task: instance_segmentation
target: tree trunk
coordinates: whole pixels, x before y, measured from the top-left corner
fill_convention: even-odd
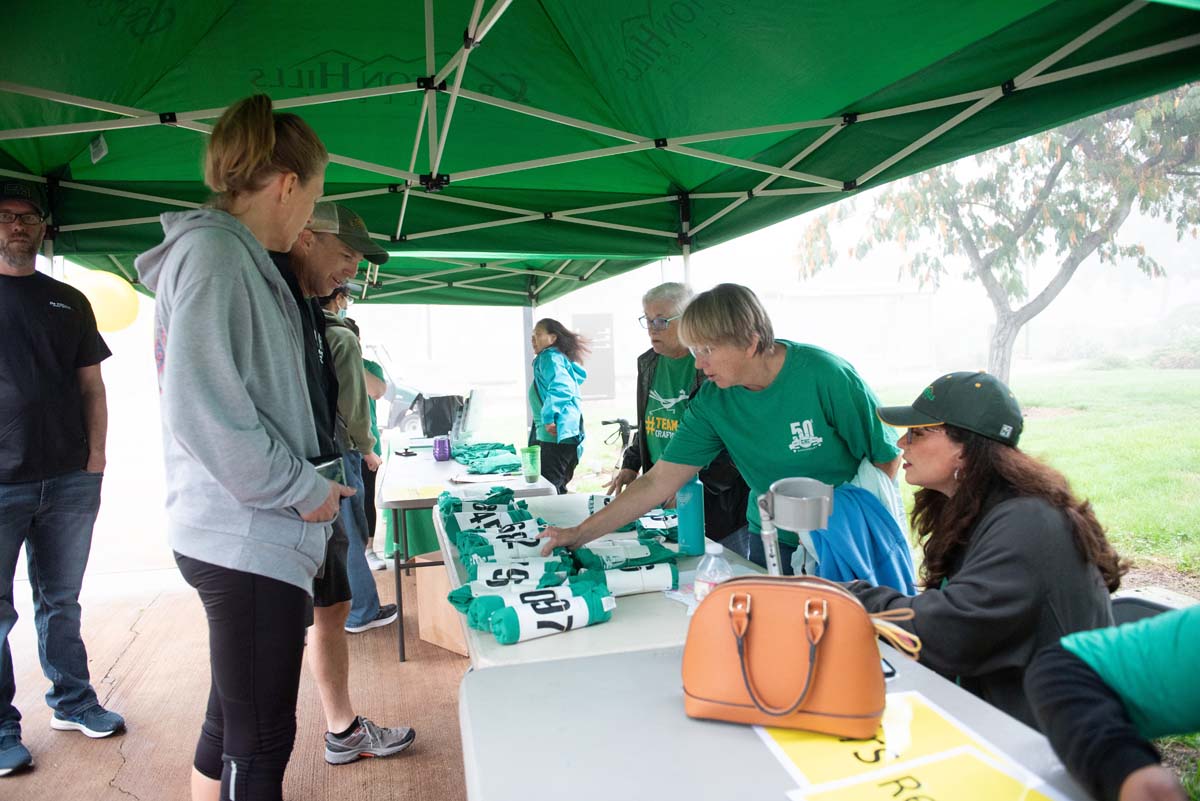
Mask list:
[[[1004,310],[996,309],[996,322],[992,334],[989,350],[988,372],[995,376],[1005,383],[1009,383],[1009,377],[1013,350],[1017,336],[1022,326],[1017,315]]]

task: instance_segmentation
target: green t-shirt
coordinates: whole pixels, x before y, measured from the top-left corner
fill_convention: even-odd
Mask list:
[[[374,452],[377,456],[382,456],[381,437],[377,422],[376,409],[376,403],[375,399],[368,396],[368,401],[370,417],[370,429],[375,441]],[[383,369],[379,364],[371,360],[364,358],[363,361],[365,370],[382,381],[386,381]]]
[[[756,498],[778,479],[807,476],[837,487],[853,479],[863,458],[875,463],[891,462],[898,454],[895,431],[881,422],[876,414],[877,398],[848,362],[817,347],[777,339],[777,346],[786,349],[785,361],[775,380],[763,390],[753,391],[740,386],[723,389],[707,381],[689,404],[680,426],[662,457],[668,462],[704,467],[725,447],[751,489],[747,517],[752,532],[761,530]],[[780,530],[780,541],[793,546],[799,542],[795,534]]]
[[[690,353],[684,357],[675,359],[659,356],[648,398],[644,423],[649,457],[652,462],[658,461],[676,432],[695,382],[696,373],[694,359]]]
[[[1142,735],[1148,738],[1200,732],[1200,685],[1186,665],[1200,665],[1200,606],[1192,606],[1121,626],[1078,632],[1062,638],[1061,646],[1088,664],[1121,699],[1132,721]]]

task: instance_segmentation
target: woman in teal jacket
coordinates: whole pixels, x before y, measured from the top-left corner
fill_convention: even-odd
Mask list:
[[[581,363],[585,355],[590,352],[586,340],[554,319],[544,318],[536,324],[531,339],[535,357],[533,363],[534,380],[530,386],[529,397],[533,420],[529,442],[541,447],[541,474],[555,486],[559,494],[563,494],[577,467],[584,437],[579,389],[587,374]]]

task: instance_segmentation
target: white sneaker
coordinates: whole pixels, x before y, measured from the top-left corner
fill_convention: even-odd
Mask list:
[[[387,569],[387,562],[379,556],[376,552],[368,548],[365,552],[365,557],[369,568],[373,571],[383,571]]]

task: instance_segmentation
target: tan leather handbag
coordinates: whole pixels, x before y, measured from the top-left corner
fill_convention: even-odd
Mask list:
[[[684,650],[682,669],[686,714],[691,717],[809,730],[860,739],[874,737],[885,707],[884,679],[876,637],[881,636],[913,658],[920,652],[920,639],[891,622],[913,618],[911,608],[869,615],[856,597],[836,583],[813,577],[745,576],[721,583],[702,601],[692,617]]]

